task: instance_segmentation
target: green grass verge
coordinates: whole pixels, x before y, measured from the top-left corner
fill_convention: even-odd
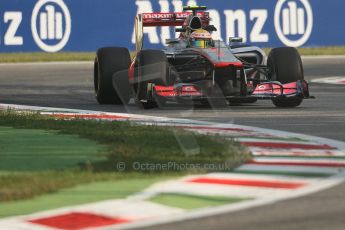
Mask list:
[[[323,55],[345,55],[345,46],[331,46],[327,47],[319,47],[301,48],[297,48],[299,52],[302,56],[311,56],[316,55],[314,56]],[[271,48],[263,48],[267,55],[268,54]]]
[[[0,53],[0,63],[7,63],[30,62],[46,62],[67,61],[93,61],[95,57],[95,52],[70,52],[48,53],[39,52],[35,53]],[[302,48],[298,48],[300,54],[305,56],[312,55],[345,55],[345,46],[331,46],[329,47],[324,47]],[[265,52],[268,53],[271,48],[264,48]]]
[[[0,53],[0,63],[7,63],[28,62],[46,62],[67,61],[93,61],[95,57],[95,53],[93,52],[68,52],[50,53],[38,52],[36,53]]]
[[[28,129],[16,129],[9,127],[4,127],[0,126],[0,144],[1,154],[0,169],[7,171],[22,171],[35,169],[36,170],[45,170],[62,169],[66,167],[74,166],[81,162],[105,160],[105,157],[98,156],[98,154],[106,150],[105,147],[100,145],[94,141],[82,139],[75,135],[57,135],[57,131],[51,131]]]
[[[154,183],[164,179],[171,179],[171,177],[161,176],[160,177],[156,176],[145,177],[141,176],[138,180],[138,175],[132,174],[135,179],[125,176],[126,179],[121,179],[110,181],[95,182],[76,186],[72,188],[62,189],[54,193],[48,194],[33,198],[34,199],[5,202],[0,202],[0,218],[17,215],[32,214],[30,213],[63,207],[77,205],[85,203],[97,202],[97,201],[113,199],[119,199],[124,198],[134,193],[139,192]]]
[[[167,193],[169,194],[161,194],[150,199],[150,201],[165,205],[189,210],[202,208],[211,207],[240,202],[249,199],[238,198],[232,197],[210,196],[201,196],[181,194],[171,194]]]
[[[78,185],[101,181],[116,181],[126,179],[145,178],[167,176],[174,176],[197,172],[198,173],[211,171],[205,168],[182,170],[171,168],[148,168],[141,170],[134,168],[134,163],[159,165],[172,163],[177,164],[227,164],[229,170],[237,166],[250,157],[246,149],[238,143],[220,138],[199,135],[189,132],[154,126],[144,126],[134,125],[124,122],[111,122],[56,119],[49,116],[45,116],[34,113],[20,114],[10,111],[0,111],[0,132],[3,131],[0,143],[0,149],[6,149],[6,152],[1,152],[0,157],[4,162],[0,164],[0,202],[32,198],[41,195],[56,192],[66,188],[70,188]],[[197,145],[198,155],[187,155],[182,151],[176,136],[184,140],[193,140]],[[119,171],[116,167],[118,162],[123,162],[127,167]],[[62,154],[61,150],[72,152],[67,155]],[[50,148],[52,144],[56,148]]]

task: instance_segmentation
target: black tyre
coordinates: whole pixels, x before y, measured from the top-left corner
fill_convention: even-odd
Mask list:
[[[99,104],[119,104],[128,103],[130,96],[130,92],[123,92],[119,93],[113,86],[112,77],[118,75],[115,73],[124,73],[128,70],[131,61],[129,52],[127,48],[117,47],[106,47],[98,50],[97,53],[94,64],[94,81],[95,95],[97,100]],[[129,84],[127,79],[126,84]]]
[[[283,47],[277,48],[272,49],[268,56],[268,60],[267,63],[270,68],[271,73],[270,80],[274,81],[278,81],[283,84],[294,82],[305,79],[304,78],[303,66],[302,63],[301,58],[296,48],[290,47]],[[293,97],[291,98],[276,98],[272,99],[273,104],[278,107],[294,107],[299,106],[302,102],[304,98]]]
[[[294,97],[292,98],[278,98],[272,99],[273,104],[277,107],[288,108],[296,107],[300,105],[301,104],[303,100],[302,98]]]
[[[143,108],[146,109],[157,107],[157,104],[155,98],[152,98],[152,95],[148,95],[149,90],[150,91],[149,87],[153,84],[158,85],[168,85],[173,83],[170,78],[169,69],[169,64],[167,60],[166,56],[164,52],[160,50],[141,50],[137,57],[137,69],[135,78],[136,82],[135,86],[136,96],[136,103]]]

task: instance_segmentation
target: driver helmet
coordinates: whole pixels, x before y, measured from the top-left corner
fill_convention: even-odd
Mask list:
[[[212,42],[212,38],[211,34],[208,31],[201,29],[193,32],[190,36],[190,43],[191,47],[196,48],[207,48],[211,46]]]

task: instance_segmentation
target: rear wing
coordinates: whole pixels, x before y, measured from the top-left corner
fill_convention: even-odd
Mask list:
[[[191,12],[180,12],[176,13],[145,13],[141,14],[141,19],[143,23],[143,27],[158,26],[183,26],[187,18],[188,17],[194,14]],[[203,24],[208,25],[210,19],[209,17],[209,13],[207,12],[198,12],[196,16],[200,17],[203,23]]]
[[[138,14],[135,19],[136,47],[136,51],[138,52],[142,49],[143,43],[143,31],[144,27],[148,27],[177,26],[186,26],[186,19],[189,17],[194,15],[200,18],[203,26],[209,25],[210,19],[209,12],[198,12],[194,14],[194,12],[178,12],[176,13],[148,13]]]

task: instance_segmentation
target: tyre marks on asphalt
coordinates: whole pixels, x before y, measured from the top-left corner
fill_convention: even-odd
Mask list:
[[[320,78],[314,79],[310,82],[315,83],[321,83],[330,84],[345,85],[345,76],[336,76],[334,77]]]

